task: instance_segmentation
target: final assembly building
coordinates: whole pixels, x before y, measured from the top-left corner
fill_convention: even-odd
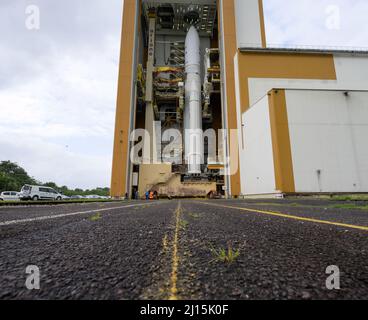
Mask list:
[[[338,50],[310,48],[285,48],[267,44],[262,0],[173,0],[124,0],[122,36],[112,174],[111,195],[115,197],[136,194],[142,196],[148,191],[171,197],[224,196],[228,197],[251,196],[280,196],[288,194],[345,193],[368,193],[368,53],[363,50]]]

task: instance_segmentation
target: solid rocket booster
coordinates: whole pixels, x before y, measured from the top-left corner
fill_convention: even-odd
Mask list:
[[[184,127],[185,149],[185,156],[188,166],[188,174],[201,174],[201,164],[203,163],[204,151],[203,141],[202,120],[201,74],[200,40],[199,35],[196,28],[193,25],[188,31],[185,42],[185,70],[186,74],[185,91]]]

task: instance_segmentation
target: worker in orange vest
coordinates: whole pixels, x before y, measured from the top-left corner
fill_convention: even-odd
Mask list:
[[[154,192],[150,191],[149,195],[149,199],[152,200],[154,199]]]

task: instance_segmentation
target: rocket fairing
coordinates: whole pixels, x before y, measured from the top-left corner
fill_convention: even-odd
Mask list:
[[[185,158],[188,165],[188,174],[200,174],[204,156],[203,136],[202,125],[202,109],[201,76],[200,38],[197,29],[192,25],[187,34],[185,42],[185,70],[186,74],[185,91],[184,127],[185,147]]]

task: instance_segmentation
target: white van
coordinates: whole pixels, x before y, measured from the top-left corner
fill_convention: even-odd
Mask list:
[[[20,199],[23,200],[31,200],[35,201],[42,200],[62,200],[62,194],[61,194],[52,188],[43,186],[24,185],[21,190],[20,195]]]
[[[0,194],[0,201],[20,201],[19,192],[13,191],[5,191]]]

